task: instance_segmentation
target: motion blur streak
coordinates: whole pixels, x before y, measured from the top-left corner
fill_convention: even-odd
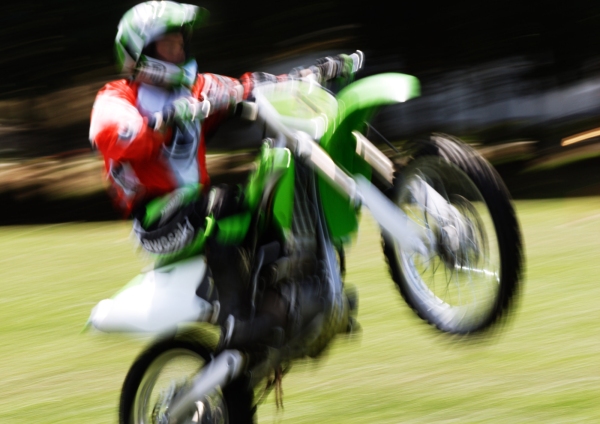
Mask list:
[[[565,146],[600,136],[600,127],[595,129],[591,130],[580,133],[573,136],[562,139],[561,146]]]

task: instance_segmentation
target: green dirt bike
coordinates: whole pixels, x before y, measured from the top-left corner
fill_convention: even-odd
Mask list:
[[[254,91],[255,102],[242,104],[241,115],[264,124],[266,137],[245,191],[247,211],[209,223],[202,253],[161,262],[150,271],[140,274],[112,298],[101,301],[93,310],[89,323],[103,332],[141,332],[157,334],[157,339],[134,361],[123,384],[118,417],[121,423],[248,423],[254,421],[259,388],[275,388],[294,360],[318,357],[337,335],[353,331],[356,322],[357,295],[344,286],[344,246],[358,229],[360,207],[367,207],[381,228],[384,254],[400,294],[419,317],[445,333],[472,334],[489,328],[506,314],[519,287],[522,265],[521,233],[507,189],[493,168],[473,149],[454,138],[440,134],[394,146],[395,154],[386,155],[367,139],[369,121],[380,108],[409,100],[419,95],[419,80],[409,75],[390,73],[361,78],[334,95],[315,81],[301,79],[259,86]],[[250,336],[229,344],[235,324],[278,314],[271,309],[282,309],[284,317],[259,337]]]

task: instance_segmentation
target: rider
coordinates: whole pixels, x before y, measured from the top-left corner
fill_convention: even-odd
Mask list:
[[[294,70],[291,74],[276,76],[260,72],[246,73],[239,79],[208,73],[199,73],[190,48],[192,30],[201,26],[208,16],[208,11],[197,6],[166,1],[149,1],[137,5],[126,12],[119,23],[115,42],[118,64],[125,78],[108,83],[98,92],[92,111],[89,137],[92,144],[103,156],[110,191],[118,209],[133,220],[135,232],[143,249],[162,258],[185,254],[198,247],[205,234],[208,217],[218,219],[244,207],[241,192],[220,187],[211,189],[205,155],[205,139],[223,120],[232,115],[238,102],[251,99],[253,88],[259,83],[283,81],[293,78],[311,77],[322,83],[336,77],[351,77],[352,59],[345,55],[324,58],[308,69]]]

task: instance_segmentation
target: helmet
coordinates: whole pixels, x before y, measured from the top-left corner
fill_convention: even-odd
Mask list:
[[[197,6],[166,1],[148,1],[137,5],[126,12],[119,23],[115,44],[118,67],[121,72],[133,76],[136,80],[156,85],[171,86],[191,86],[195,81],[197,70],[196,62],[189,57],[189,45],[192,29],[200,26],[208,16],[208,11]],[[186,47],[186,63],[179,65],[156,59],[152,57],[153,43],[162,36],[171,32],[179,32],[183,34]]]

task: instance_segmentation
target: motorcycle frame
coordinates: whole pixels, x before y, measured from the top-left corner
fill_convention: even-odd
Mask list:
[[[425,252],[433,237],[414,223],[370,182],[374,171],[376,176],[389,185],[393,184],[394,165],[362,133],[368,122],[381,107],[406,101],[420,95],[420,82],[413,76],[396,73],[387,73],[368,77],[348,85],[335,97],[320,87],[311,89],[309,82],[299,87],[297,82],[266,84],[255,89],[256,115],[265,122],[269,131],[275,135],[272,143],[275,148],[286,148],[293,152],[293,156],[317,172],[320,200],[328,230],[336,245],[343,245],[357,232],[360,207],[365,205],[384,231],[392,237],[403,250]],[[296,90],[300,99],[309,111],[303,118],[297,118],[298,109],[286,110],[287,105],[274,103],[271,97],[276,97],[277,90],[285,92],[285,83],[288,89]],[[321,97],[314,101],[308,96],[317,92]],[[317,100],[321,108],[315,107]],[[305,96],[302,90],[308,91]]]
[[[393,165],[359,130],[378,108],[384,105],[397,103],[418,95],[418,81],[414,77],[398,74],[386,74],[372,77],[350,86],[338,96],[338,102],[356,102],[356,108],[349,107],[337,112],[337,133],[333,131],[322,133],[320,145],[305,130],[294,131],[282,124],[284,120],[271,103],[258,92],[256,98],[258,115],[275,135],[275,140],[263,145],[257,171],[251,180],[247,190],[251,207],[258,207],[268,185],[276,185],[280,181],[285,181],[274,196],[283,200],[274,203],[274,216],[285,217],[276,220],[283,235],[289,231],[291,224],[291,203],[293,199],[293,181],[290,186],[294,157],[318,174],[318,183],[312,192],[319,196],[318,233],[327,269],[328,308],[325,319],[331,324],[329,329],[321,329],[319,337],[329,340],[333,338],[344,312],[343,284],[336,266],[334,239],[342,240],[358,229],[357,217],[361,204],[371,208],[382,208],[396,220],[396,224],[390,224],[388,219],[378,220],[383,229],[390,230],[398,241],[401,234],[409,240],[401,244],[407,249],[423,249],[425,235],[396,207],[366,180],[373,169],[379,177],[389,185],[393,184]],[[225,350],[214,359],[215,364],[208,367],[195,379],[190,391],[174,402],[170,410],[170,419],[176,419],[193,401],[236,378],[244,371],[244,354],[236,350]],[[274,353],[253,370],[254,379],[259,380],[264,377],[258,370],[269,373],[272,366],[283,359],[278,351]],[[304,129],[313,129],[319,126],[296,120],[296,125]],[[351,146],[354,156],[349,162],[342,153],[342,148],[347,151]],[[344,216],[345,223],[340,227],[335,224],[340,214]],[[387,90],[385,85],[392,86],[395,90]],[[382,215],[373,211],[376,219]]]
[[[366,206],[385,232],[392,236],[404,250],[425,250],[429,235],[410,221],[403,212],[370,183],[373,172],[387,184],[393,184],[393,165],[362,133],[366,123],[380,107],[405,101],[419,95],[419,84],[417,78],[401,74],[381,74],[360,80],[348,86],[334,97],[319,86],[314,89],[328,106],[327,113],[298,118],[281,114],[266,96],[275,87],[266,85],[255,89],[255,107],[246,104],[252,114],[265,123],[273,137],[263,144],[255,169],[244,192],[249,212],[218,221],[215,225],[220,229],[217,235],[225,243],[234,243],[245,238],[253,223],[260,226],[262,222],[253,222],[251,216],[266,206],[267,193],[273,193],[272,211],[275,225],[284,240],[291,231],[294,195],[295,161],[299,161],[317,174],[311,192],[318,207],[317,221],[319,242],[326,268],[327,308],[319,323],[328,322],[327,328],[321,327],[313,339],[317,352],[333,338],[348,311],[343,294],[343,286],[337,266],[336,246],[343,244],[358,229],[358,216],[361,206]],[[169,422],[177,422],[178,415],[187,409],[193,401],[228,383],[247,368],[247,357],[238,350],[225,350],[215,357],[214,362],[195,378],[190,389],[175,400],[170,409]],[[282,358],[281,353],[275,351],[254,368],[253,379],[261,379],[276,364],[311,352],[301,349]],[[213,321],[218,311],[218,303],[204,305],[202,321]],[[133,285],[144,283],[146,275],[142,274],[132,281]],[[102,316],[112,313],[108,306],[102,309]],[[307,107],[317,111],[306,98]],[[120,331],[117,325],[112,331]]]

